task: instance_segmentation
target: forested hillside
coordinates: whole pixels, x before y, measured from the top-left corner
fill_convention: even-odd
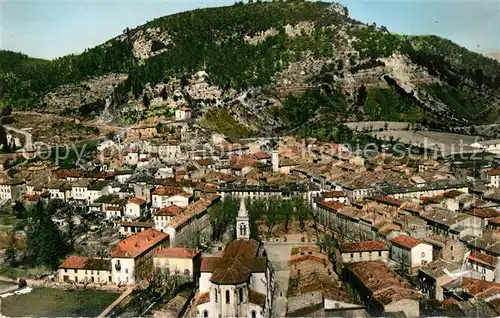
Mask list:
[[[227,108],[229,114],[246,126],[246,130],[270,132],[274,129],[305,127],[300,131],[309,131],[307,127],[323,123],[356,120],[390,120],[413,121],[440,126],[459,126],[475,123],[493,122],[499,118],[500,65],[497,61],[469,51],[448,40],[433,36],[403,36],[389,33],[384,26],[366,25],[349,18],[347,9],[336,3],[297,1],[258,2],[217,8],[201,9],[159,18],[133,30],[127,29],[123,34],[79,55],[71,55],[50,61],[36,60],[11,52],[0,52],[0,98],[3,103],[10,103],[17,108],[90,116],[98,116],[110,99],[115,116],[131,122],[150,113],[170,113],[160,110],[181,105],[192,106],[202,116],[213,106]],[[89,88],[105,78],[107,89],[99,90],[97,98]],[[73,101],[57,101],[70,91]],[[108,74],[117,74],[115,82],[109,79]],[[206,115],[205,122],[218,117]],[[211,127],[222,126],[211,123]]]

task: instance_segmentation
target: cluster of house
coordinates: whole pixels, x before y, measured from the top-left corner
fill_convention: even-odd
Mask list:
[[[250,230],[248,214],[243,199],[235,223],[237,236],[235,240],[231,241],[219,255],[209,255],[194,249],[172,246],[169,234],[153,229],[148,229],[127,237],[116,244],[111,251],[109,259],[98,259],[69,255],[58,268],[57,279],[62,282],[132,285],[142,280],[148,280],[159,271],[166,272],[170,275],[180,275],[192,281],[198,287],[191,311],[193,316],[202,317],[222,316],[227,317],[243,316],[248,317],[268,317],[272,307],[274,284],[274,274],[261,244],[250,238]]]
[[[340,272],[324,252],[308,245],[292,251],[287,314],[297,316],[349,310],[356,317],[364,310],[376,315],[389,312],[414,316],[419,314],[418,304],[423,294],[449,303],[453,299],[460,303],[477,295],[463,298],[464,288],[456,287],[477,281],[493,286],[500,282],[500,245],[498,241],[500,225],[500,193],[496,189],[500,180],[494,169],[486,174],[491,177],[487,188],[475,188],[454,175],[449,166],[428,158],[395,158],[389,154],[374,154],[368,158],[349,151],[340,145],[284,137],[275,148],[269,140],[259,139],[234,144],[215,135],[209,148],[206,144],[194,150],[185,150],[182,140],[158,145],[146,130],[135,129],[139,137],[125,148],[112,142],[103,142],[96,157],[98,169],[77,169],[63,170],[56,167],[30,168],[25,180],[4,180],[0,182],[0,199],[35,203],[41,200],[58,199],[83,206],[88,213],[93,213],[116,224],[123,239],[116,244],[105,259],[70,256],[61,264],[58,274],[59,280],[88,283],[134,284],[149,277],[159,268],[192,277],[199,289],[193,302],[194,315],[203,317],[230,316],[260,317],[268,314],[273,300],[273,274],[260,244],[249,239],[249,228],[244,201],[249,200],[301,196],[312,205],[319,230],[337,236],[341,242],[337,258],[341,264]],[[193,228],[209,232],[208,208],[227,197],[241,199],[242,205],[236,221],[237,238],[218,255],[205,255],[182,246]],[[189,119],[189,111],[180,109],[179,120]],[[117,147],[118,155],[100,155]],[[400,275],[408,276],[418,283],[408,284]],[[359,298],[353,302],[350,291],[355,291]]]

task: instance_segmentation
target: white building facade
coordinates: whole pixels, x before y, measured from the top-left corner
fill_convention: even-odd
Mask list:
[[[392,244],[391,249],[391,260],[399,264],[403,264],[408,266],[409,270],[413,270],[432,261],[433,257],[433,250],[432,245],[428,244],[416,239],[406,235],[402,234],[390,240]]]

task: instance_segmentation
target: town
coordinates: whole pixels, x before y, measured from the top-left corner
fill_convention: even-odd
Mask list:
[[[337,316],[360,317],[393,315],[400,317],[462,315],[496,316],[500,314],[500,171],[491,166],[481,167],[478,177],[472,178],[446,160],[431,154],[409,153],[398,157],[389,151],[359,152],[344,145],[288,136],[234,140],[219,134],[202,132],[190,108],[180,107],[172,120],[138,125],[104,135],[83,157],[74,157],[75,167],[66,169],[56,158],[45,159],[35,146],[26,147],[32,140],[13,130],[7,130],[7,139],[23,149],[2,156],[4,177],[0,184],[3,222],[9,219],[13,227],[5,226],[2,278],[14,277],[15,286],[0,291],[4,303],[44,290],[112,292],[112,300],[91,315],[110,316],[124,315],[166,317],[230,317]],[[494,153],[496,142],[486,141],[471,146],[477,150]],[[34,275],[32,271],[42,265],[46,272]],[[15,311],[19,316],[29,313]]]

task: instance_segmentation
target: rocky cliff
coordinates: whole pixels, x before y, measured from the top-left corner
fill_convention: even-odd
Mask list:
[[[173,114],[172,109],[187,106],[192,108],[196,117],[201,118],[215,108],[225,108],[233,118],[255,133],[269,134],[313,123],[366,120],[412,121],[445,129],[462,126],[495,122],[499,117],[500,65],[497,61],[469,51],[447,40],[433,36],[403,36],[391,34],[385,28],[361,23],[350,18],[347,9],[339,4],[296,0],[284,2],[261,2],[198,10],[159,18],[133,30],[127,29],[120,36],[82,54],[36,65],[20,62],[21,67],[12,69],[0,63],[0,83],[8,84],[0,92],[4,98],[17,106],[36,108],[42,111],[87,116],[100,116],[104,110],[116,118],[127,118],[131,123],[139,112],[141,117]]]

